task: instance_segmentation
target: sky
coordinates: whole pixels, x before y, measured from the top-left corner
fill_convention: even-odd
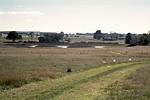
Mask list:
[[[94,32],[97,30],[102,30],[102,32],[113,32],[126,33],[130,32],[135,33],[144,33],[149,31],[150,29],[150,0],[0,0],[0,31],[8,31],[6,30],[13,31],[41,31],[48,32],[46,31],[55,32],[60,32],[62,31],[66,33],[73,33],[80,32],[84,33],[89,32]]]

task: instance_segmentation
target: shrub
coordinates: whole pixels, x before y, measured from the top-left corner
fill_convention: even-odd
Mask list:
[[[68,67],[67,72],[72,72],[71,68],[69,68]]]

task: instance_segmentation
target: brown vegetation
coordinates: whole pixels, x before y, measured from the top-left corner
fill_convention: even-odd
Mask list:
[[[66,72],[67,68],[71,68],[72,72],[82,71],[99,65],[116,63],[125,62],[133,61],[146,60],[150,58],[150,47],[110,47],[98,49],[90,48],[70,48],[66,49],[54,48],[14,48],[10,47],[12,48],[0,48],[0,85],[3,87],[10,88],[6,86],[17,87],[30,82],[42,80],[48,78],[57,78],[67,74]],[[113,62],[115,58],[116,62]]]

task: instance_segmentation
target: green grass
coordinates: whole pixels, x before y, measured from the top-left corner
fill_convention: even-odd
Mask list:
[[[143,65],[145,66],[141,66],[141,68],[137,70],[133,73],[131,74],[127,77],[122,80],[120,80],[112,84],[106,88],[107,94],[107,100],[150,100],[150,77],[149,79],[150,75],[150,63],[148,64]]]
[[[88,98],[89,100],[99,98],[102,94],[103,96],[104,88],[105,88],[111,84],[127,76],[134,71],[144,65],[144,64],[140,62],[137,62],[133,63],[125,63],[108,66],[105,66],[91,69],[83,72],[75,73],[68,75],[64,77],[52,80],[47,80],[40,82],[30,84],[22,86],[22,87],[10,90],[3,92],[0,93],[0,99],[7,100],[43,100],[56,99],[60,100],[61,99],[66,100],[70,99],[83,100]]]
[[[58,100],[62,99],[65,100],[69,100],[67,99],[72,100],[107,100],[107,95],[105,95],[105,88],[106,88],[111,84],[112,84],[117,81],[122,79],[122,78],[126,77],[131,73],[140,67],[141,67],[142,64],[139,64],[131,65],[130,64],[125,67],[121,68],[117,68],[117,70],[113,71],[109,71],[111,72],[103,76],[98,77],[95,79],[93,79],[83,84],[81,84],[70,90],[65,92],[61,95],[56,97],[55,99]]]

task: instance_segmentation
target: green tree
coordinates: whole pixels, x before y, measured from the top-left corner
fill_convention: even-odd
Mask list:
[[[63,40],[64,34],[60,33],[61,34],[55,33],[51,33],[53,34],[45,34],[43,35],[45,36],[41,37],[38,38],[39,42],[44,43],[53,43],[62,42]]]
[[[11,40],[14,42],[18,39],[22,39],[22,36],[20,35],[15,31],[10,31],[7,36],[6,39]]]
[[[99,39],[97,40],[101,39],[103,34],[102,34],[101,30],[97,30],[94,34],[94,39]]]
[[[127,33],[126,37],[125,38],[125,42],[126,44],[130,44],[131,43],[132,35],[131,37],[132,34],[131,33]]]
[[[143,45],[148,45],[149,43],[148,39],[146,37],[143,42]]]
[[[18,35],[18,40],[22,40],[22,38],[23,40],[22,35]]]
[[[138,43],[141,45],[148,45],[150,42],[150,35],[148,34],[142,34],[138,35]]]

